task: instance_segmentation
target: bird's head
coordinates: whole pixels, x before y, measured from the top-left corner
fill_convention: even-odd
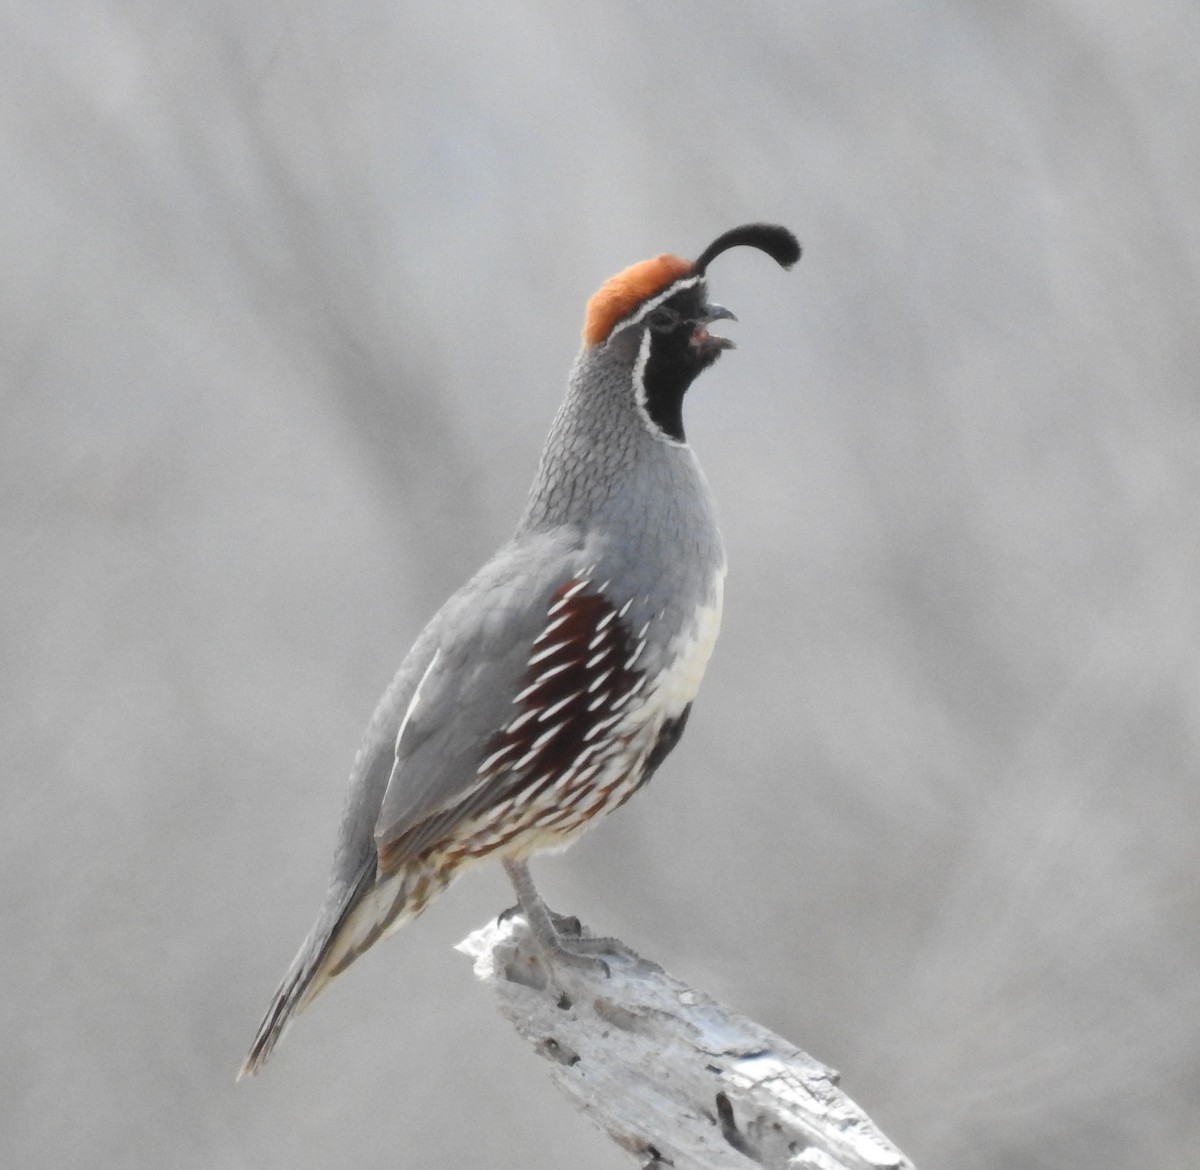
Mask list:
[[[789,268],[800,258],[801,247],[793,234],[779,225],[747,223],[720,235],[692,262],[667,253],[636,264],[611,277],[588,301],[583,335],[586,348],[610,351],[629,366],[635,403],[645,420],[660,437],[678,443],[683,443],[682,400],[693,379],[735,343],[708,331],[708,326],[719,319],[736,319],[730,310],[708,300],[706,275],[709,264],[724,251],[744,244],[765,252],[784,268]]]

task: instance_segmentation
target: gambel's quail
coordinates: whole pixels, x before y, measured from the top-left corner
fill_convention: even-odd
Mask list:
[[[494,854],[503,861],[540,947],[576,963],[597,963],[585,939],[561,934],[533,885],[526,862],[536,852],[561,849],[644,784],[678,741],[718,633],[726,563],[710,490],[683,432],[682,401],[692,381],[734,343],[706,329],[732,312],[707,300],[706,269],[719,254],[741,244],[760,249],[787,269],[801,254],[795,237],[781,226],[749,223],[722,234],[693,262],[665,254],[634,265],[606,281],[587,306],[582,345],[515,534],[478,573],[447,601],[418,638],[376,710],[353,764],[325,906],[274,996],[240,1073],[255,1074],[276,1045],[294,1016],[373,943],[418,915],[468,864]]]

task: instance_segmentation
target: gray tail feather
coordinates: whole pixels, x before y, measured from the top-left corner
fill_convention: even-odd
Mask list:
[[[337,972],[324,970],[325,962],[342,925],[361,897],[373,874],[373,867],[367,867],[357,882],[350,886],[344,898],[321,917],[310,932],[276,991],[247,1055],[238,1072],[237,1079],[255,1075],[265,1063],[290,1026],[293,1020],[324,988]]]

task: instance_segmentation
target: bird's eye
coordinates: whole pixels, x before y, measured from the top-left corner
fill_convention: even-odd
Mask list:
[[[677,327],[680,321],[680,315],[673,309],[664,305],[657,308],[648,315],[647,322],[650,328],[657,332],[667,332]]]

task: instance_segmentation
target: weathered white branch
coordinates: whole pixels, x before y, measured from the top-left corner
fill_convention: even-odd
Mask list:
[[[474,959],[475,973],[496,995],[501,1011],[550,1063],[552,1079],[570,1100],[646,1168],[672,1167],[676,1170],[747,1170],[754,1166],[779,1170],[912,1170],[912,1163],[881,1134],[863,1111],[837,1088],[837,1074],[776,1035],[669,976],[654,964],[634,956],[605,956],[611,972],[556,964],[548,967],[523,918],[514,916],[471,933],[457,948]]]

